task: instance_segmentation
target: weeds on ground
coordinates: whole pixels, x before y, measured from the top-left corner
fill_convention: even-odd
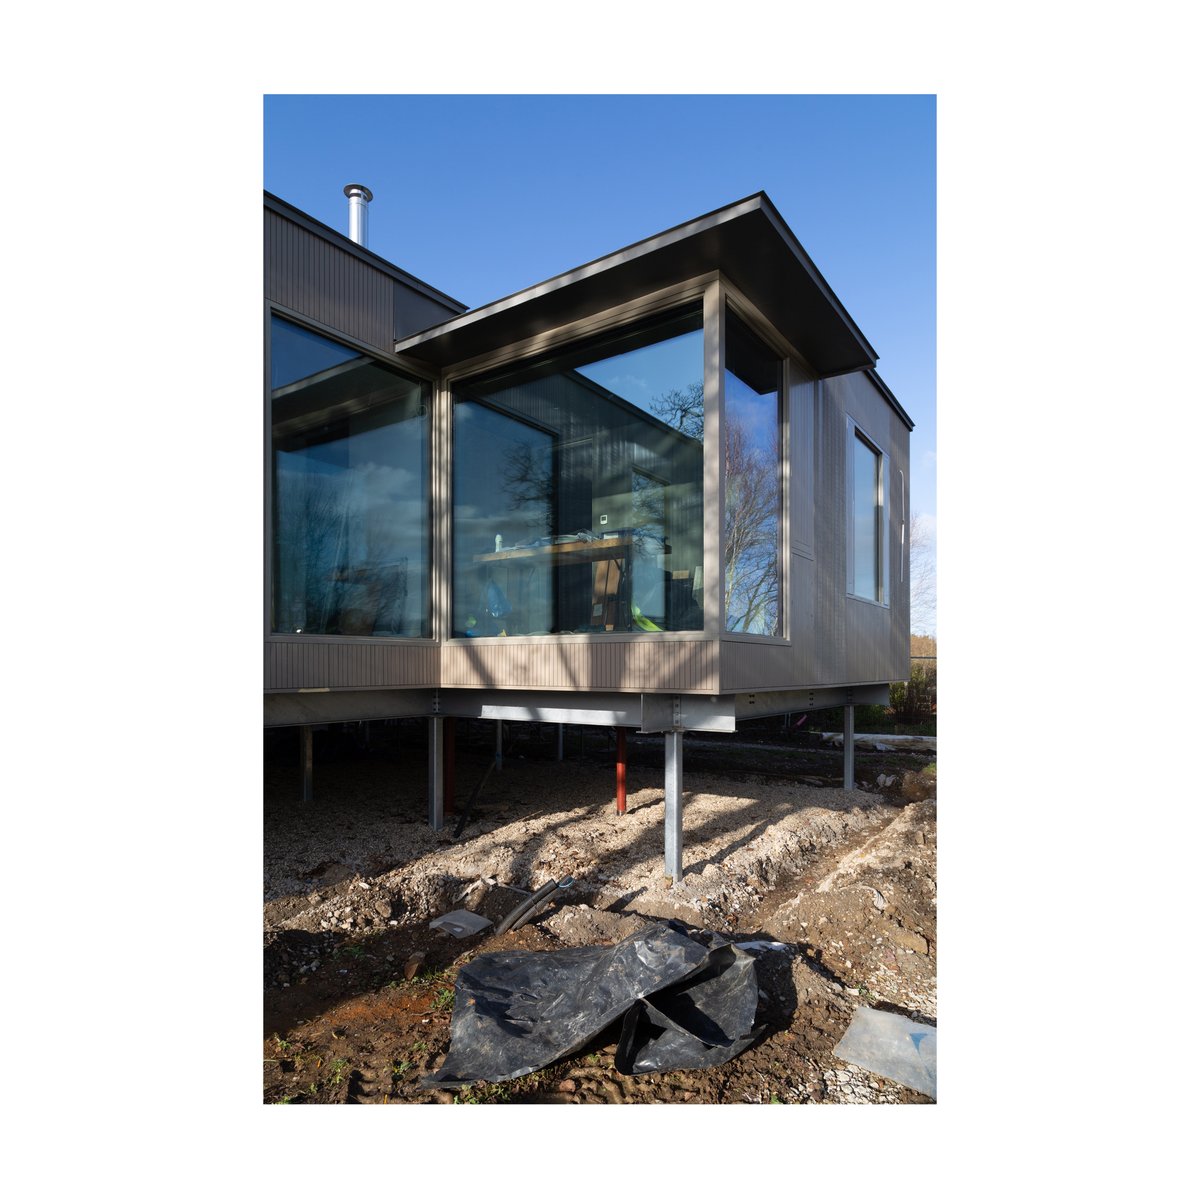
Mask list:
[[[445,1011],[453,1006],[454,997],[454,993],[453,989],[444,987],[439,989],[437,993],[431,1002],[431,1011],[437,1012],[441,1012]]]
[[[504,1103],[512,1096],[510,1085],[506,1083],[496,1084],[482,1082],[469,1085],[459,1090],[454,1097],[452,1103],[459,1104]]]

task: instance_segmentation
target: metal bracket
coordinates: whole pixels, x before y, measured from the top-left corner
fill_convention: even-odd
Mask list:
[[[701,695],[669,695],[644,693],[641,696],[641,712],[640,733],[654,733],[691,730],[718,732],[733,732],[735,728],[732,697]]]

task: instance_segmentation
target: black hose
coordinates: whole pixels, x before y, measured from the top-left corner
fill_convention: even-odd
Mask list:
[[[453,836],[456,839],[461,836],[471,814],[473,806],[495,766],[495,760],[493,759],[469,797],[457,824]]]
[[[532,910],[551,895],[559,886],[557,881],[551,880],[527,899],[517,906],[496,928],[496,935],[504,933],[514,926],[519,919],[527,915],[532,915]]]

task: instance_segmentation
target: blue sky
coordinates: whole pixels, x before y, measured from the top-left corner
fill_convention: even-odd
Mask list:
[[[765,190],[879,354],[879,371],[916,423],[911,446],[913,512],[935,520],[935,233],[936,227],[935,100],[932,96],[267,96],[264,103],[264,186],[339,231],[346,229],[345,183],[362,182],[372,189],[369,242],[373,250],[473,308],[757,191]]]

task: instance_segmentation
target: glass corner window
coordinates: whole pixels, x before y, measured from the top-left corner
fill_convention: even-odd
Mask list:
[[[782,497],[781,470],[781,406],[782,360],[759,339],[742,320],[727,310],[726,318],[723,432],[725,479],[724,562],[725,631],[768,636],[782,636],[780,548]]]
[[[275,315],[271,322],[270,358],[272,445],[272,629],[279,634],[430,637],[430,386],[363,354]]]
[[[452,633],[456,638],[622,633],[640,635],[703,628],[703,336],[700,305],[693,305],[455,385],[453,419],[453,510]]]

